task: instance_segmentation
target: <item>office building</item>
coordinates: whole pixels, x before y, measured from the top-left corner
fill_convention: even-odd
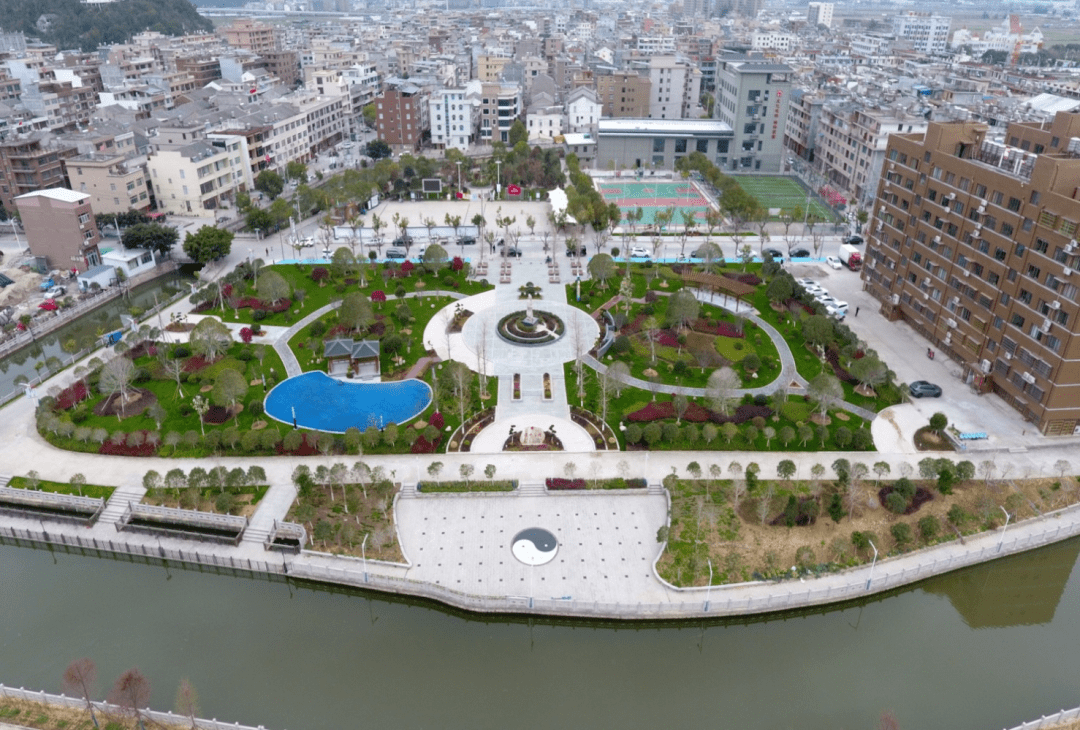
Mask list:
[[[790,67],[760,57],[725,55],[717,59],[716,101],[714,111],[714,118],[724,122],[733,130],[734,137],[730,152],[714,162],[725,171],[780,173],[784,157],[784,137],[793,72]]]

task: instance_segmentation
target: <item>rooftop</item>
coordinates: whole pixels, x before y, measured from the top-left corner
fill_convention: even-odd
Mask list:
[[[710,119],[669,119],[633,118],[613,118],[599,120],[599,135],[647,135],[654,134],[677,135],[699,135],[703,134],[724,135],[733,135],[732,128],[726,122]]]
[[[24,194],[16,197],[15,200],[27,199],[37,197],[46,197],[55,200],[68,203],[78,203],[89,199],[90,195],[64,188],[49,188]]]

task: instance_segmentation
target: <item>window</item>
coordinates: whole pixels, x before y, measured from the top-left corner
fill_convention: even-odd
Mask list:
[[[90,213],[83,213],[78,216],[79,224],[86,224],[90,219]]]
[[[708,149],[708,139],[700,139],[696,141],[696,151],[703,153],[707,153]]]
[[[662,138],[653,138],[653,153],[664,153],[666,146],[666,139]]]
[[[684,139],[675,139],[675,153],[686,153],[687,149],[687,140],[683,138]]]
[[[1022,329],[1025,323],[1025,318],[1018,313],[1014,313],[1010,319],[1010,324],[1018,328]]]

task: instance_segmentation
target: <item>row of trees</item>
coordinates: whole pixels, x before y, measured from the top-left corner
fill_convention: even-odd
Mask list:
[[[135,667],[126,671],[118,677],[106,697],[107,702],[118,707],[123,716],[132,719],[144,730],[152,687],[149,679]],[[96,729],[101,728],[94,705],[97,694],[97,665],[89,658],[80,658],[72,661],[65,669],[62,680],[65,693],[84,702]],[[200,710],[198,692],[187,678],[180,680],[175,699],[175,711],[190,722],[193,730],[198,730],[197,720]],[[109,722],[106,727],[113,727],[114,723]]]

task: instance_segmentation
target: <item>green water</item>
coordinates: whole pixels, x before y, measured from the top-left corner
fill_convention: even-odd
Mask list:
[[[334,728],[717,728],[876,729],[882,711],[893,711],[903,729],[964,728],[994,730],[1080,703],[1080,584],[1075,569],[1080,539],[928,581],[915,588],[858,605],[751,621],[647,625],[493,619],[457,615],[435,606],[310,585],[196,572],[0,545],[0,682],[59,692],[62,669],[73,658],[88,656],[96,660],[104,690],[126,668],[137,665],[153,683],[152,706],[170,710],[179,680],[187,676],[199,691],[204,716],[282,730],[327,730]]]

